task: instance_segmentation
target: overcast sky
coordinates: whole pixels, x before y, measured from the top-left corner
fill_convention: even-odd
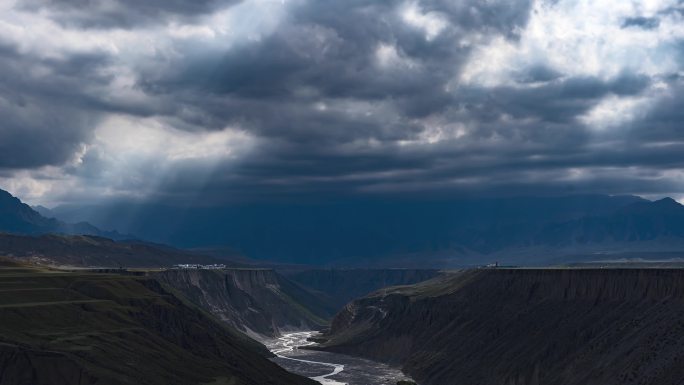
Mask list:
[[[684,0],[527,1],[515,0],[460,1],[453,0],[0,0],[0,186],[32,203],[46,204],[94,202],[103,199],[138,198],[219,204],[235,200],[336,199],[342,197],[406,195],[412,196],[601,193],[684,197]]]

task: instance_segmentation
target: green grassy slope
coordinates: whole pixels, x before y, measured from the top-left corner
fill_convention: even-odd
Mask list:
[[[198,309],[187,305],[171,294],[153,278],[84,273],[67,273],[42,270],[3,263],[0,267],[0,385],[40,385],[121,384],[180,385],[209,383],[241,385],[290,384],[316,384],[310,380],[290,374],[269,361],[263,348],[236,336],[237,332],[216,321]]]
[[[225,263],[231,263],[210,257],[196,254],[162,245],[146,243],[137,241],[116,241],[106,238],[83,235],[67,235],[51,234],[36,236],[19,235],[0,233],[0,255],[9,256],[19,260],[35,262],[45,264],[69,266],[124,267],[166,267],[180,263],[198,263],[202,264]]]

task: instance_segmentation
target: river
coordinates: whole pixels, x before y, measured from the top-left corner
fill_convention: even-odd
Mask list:
[[[399,369],[380,363],[364,359],[333,353],[302,349],[302,347],[316,344],[306,340],[319,333],[314,331],[304,331],[302,332],[288,333],[279,338],[267,342],[267,346],[276,356],[273,360],[287,370],[313,379],[324,385],[395,385],[400,380],[410,380]]]

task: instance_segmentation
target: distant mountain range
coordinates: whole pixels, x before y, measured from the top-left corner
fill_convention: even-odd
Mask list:
[[[176,247],[202,249],[204,254],[210,254],[212,249],[225,250],[254,259],[290,263],[342,266],[363,266],[440,267],[468,266],[497,261],[502,263],[525,265],[590,260],[598,255],[602,258],[629,258],[631,253],[680,253],[684,258],[684,206],[669,198],[653,202],[636,196],[582,195],[554,197],[522,197],[491,199],[468,199],[448,201],[356,201],[327,204],[294,205],[290,204],[257,204],[222,207],[178,207],[155,204],[131,204],[121,203],[93,206],[62,206],[51,209],[36,207],[43,215],[5,192],[0,190],[0,231],[16,234],[38,235],[51,233],[92,235],[120,240],[133,237],[120,234],[134,234],[138,238]]]
[[[472,199],[457,199],[449,201],[351,201],[326,204],[255,204],[220,207],[178,207],[151,203],[141,204],[115,203],[84,207],[72,206],[55,207],[52,211],[59,219],[70,221],[88,221],[102,227],[138,235],[143,238],[180,247],[206,248],[212,246],[228,246],[240,253],[254,259],[339,266],[389,266],[422,267],[426,264],[445,267],[466,266],[498,261],[503,263],[527,265],[590,258],[596,254],[624,257],[624,252],[684,252],[684,207],[670,198],[652,202],[636,196],[573,195],[553,197],[523,197]]]
[[[132,238],[129,236],[123,235],[115,231],[104,231],[84,221],[80,221],[77,223],[67,223],[51,217],[46,217],[6,191],[0,189],[0,232],[16,234],[33,235],[56,233],[67,234],[90,235],[100,236],[115,239],[123,239]],[[43,212],[50,211],[42,206],[38,209]]]
[[[208,264],[222,263],[237,267],[243,265],[209,256],[173,248],[169,246],[136,240],[133,236],[126,236],[114,231],[104,231],[84,221],[74,224],[67,223],[54,218],[47,218],[6,191],[0,190],[0,256],[7,256],[22,260],[57,265],[101,267],[157,267],[183,263]],[[43,207],[39,209],[47,214],[48,210]]]
[[[556,246],[564,246],[570,244],[584,244],[614,242],[629,242],[652,241],[667,238],[684,238],[684,206],[669,197],[654,202],[644,201],[637,202],[618,209],[606,215],[588,216],[566,222],[550,224],[536,235],[535,242]]]

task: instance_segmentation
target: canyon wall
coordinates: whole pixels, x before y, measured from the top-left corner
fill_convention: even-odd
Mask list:
[[[423,385],[479,384],[484,385],[522,385],[551,384],[580,385],[679,384],[684,375],[684,270],[629,269],[482,269],[456,272],[416,285],[380,291],[348,304],[334,319],[323,349],[357,355],[402,365],[404,370]]]
[[[323,293],[334,306],[335,310],[339,310],[351,300],[364,296],[384,287],[413,284],[433,278],[439,274],[439,270],[433,269],[313,269],[286,275],[289,279],[313,290]]]
[[[177,291],[194,303],[228,324],[255,338],[278,336],[282,331],[319,329],[325,326],[336,310],[328,302],[325,298],[314,293],[287,279],[270,269],[227,269],[217,270],[186,269],[182,270],[169,270],[155,274],[155,278]]]

